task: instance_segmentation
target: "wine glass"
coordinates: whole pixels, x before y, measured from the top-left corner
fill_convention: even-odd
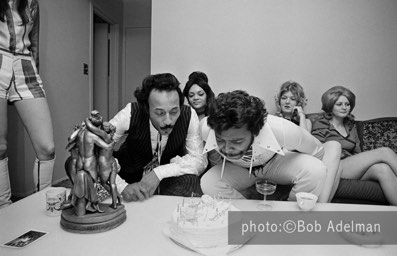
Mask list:
[[[264,200],[258,204],[257,208],[261,210],[271,210],[272,206],[271,204],[266,201],[266,196],[269,195],[273,194],[275,192],[277,185],[277,184],[268,180],[263,179],[261,180],[256,181],[256,189],[259,193],[264,195]]]

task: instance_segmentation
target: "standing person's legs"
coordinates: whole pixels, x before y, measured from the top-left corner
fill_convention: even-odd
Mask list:
[[[38,73],[34,60],[29,56],[15,55],[10,57],[12,58],[12,77],[8,91],[9,101],[14,102],[15,106],[25,128],[31,139],[37,158],[33,172],[33,177],[37,191],[45,187],[51,185],[55,154],[54,149],[53,131],[50,114],[42,81]]]
[[[318,196],[321,192],[326,178],[326,167],[322,161],[312,156],[305,154],[293,152],[286,152],[284,156],[278,155],[265,166],[262,173],[258,172],[257,174],[258,178],[263,178],[271,180],[282,185],[294,184],[289,196],[288,200],[296,200],[295,194],[298,192],[307,192],[312,193]]]
[[[7,124],[8,126],[7,117],[7,100],[0,97],[0,208],[7,205],[11,203],[11,193],[9,176],[8,165],[8,159],[6,154],[7,148],[7,143],[6,139],[7,133]]]
[[[48,104],[46,98],[34,98],[25,100],[17,101],[14,103],[19,115],[32,142],[34,150],[35,150],[37,159],[35,161],[33,172],[33,176],[37,191],[40,190],[52,184],[52,178],[55,159],[55,151],[53,135],[53,129]]]
[[[231,163],[227,162],[225,165],[224,173],[221,179],[222,164],[214,166],[203,175],[201,179],[201,186],[203,193],[208,195],[215,196],[220,193],[222,197],[227,198],[237,199],[241,199],[245,198],[244,191],[248,188],[254,184],[257,179],[253,174],[249,178],[249,173],[247,169],[242,167],[237,166]]]
[[[12,203],[11,200],[11,195],[10,182],[8,168],[8,158],[2,158],[4,159],[0,159],[0,208],[1,208],[8,205]]]
[[[12,77],[12,57],[8,56],[4,52],[0,50],[0,207],[5,206],[11,203],[11,193],[9,175],[8,165],[7,150],[7,134],[8,120],[7,113],[8,91]]]

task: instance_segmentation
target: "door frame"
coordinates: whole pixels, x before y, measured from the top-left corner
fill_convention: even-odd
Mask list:
[[[97,7],[93,5],[92,1],[90,1],[90,14],[89,16],[90,20],[89,25],[90,23],[89,62],[89,73],[88,71],[89,79],[89,111],[93,110],[94,100],[93,101],[94,87],[94,79],[93,75],[94,71],[94,14],[100,17],[107,22],[110,26],[110,31],[109,36],[110,40],[109,65],[110,65],[109,69],[109,105],[108,109],[109,117],[112,117],[118,112],[119,108],[120,96],[119,98],[121,86],[119,79],[119,62],[120,44],[119,40],[120,36],[120,25],[110,18],[104,11]]]

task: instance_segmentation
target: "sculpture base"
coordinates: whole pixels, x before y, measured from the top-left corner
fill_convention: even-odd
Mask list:
[[[70,232],[87,234],[92,233],[98,233],[107,231],[115,228],[122,224],[126,219],[126,211],[124,205],[121,204],[117,206],[117,209],[111,208],[109,204],[99,204],[99,208],[105,212],[101,213],[88,213],[82,216],[78,216],[76,215],[73,207],[62,211],[60,224],[63,229]]]

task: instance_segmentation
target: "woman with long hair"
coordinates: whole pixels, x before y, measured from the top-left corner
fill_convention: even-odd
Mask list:
[[[7,147],[7,104],[9,103],[14,105],[27,132],[33,145],[36,155],[33,171],[33,177],[37,191],[51,185],[55,156],[55,151],[53,135],[53,129],[48,104],[46,99],[42,81],[38,73],[39,57],[39,6],[37,0],[0,0],[0,114],[0,207],[11,203],[11,193],[8,168]]]
[[[189,104],[196,112],[200,120],[201,120],[208,115],[208,110],[210,105],[213,101],[215,97],[214,93],[208,83],[208,78],[206,74],[202,72],[196,71],[189,75],[189,79],[183,91],[184,96],[187,98]]]

